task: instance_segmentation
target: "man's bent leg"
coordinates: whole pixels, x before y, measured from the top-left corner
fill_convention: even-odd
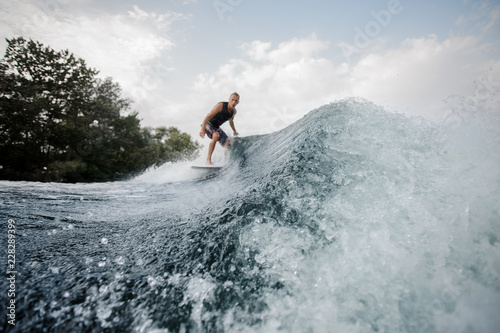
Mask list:
[[[214,132],[212,136],[212,140],[209,145],[209,150],[207,160],[207,165],[213,165],[212,161],[211,160],[214,149],[216,144],[219,139],[219,134],[216,132]]]

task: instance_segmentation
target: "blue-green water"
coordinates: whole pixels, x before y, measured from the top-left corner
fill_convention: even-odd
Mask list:
[[[221,171],[209,174],[189,168],[189,163],[166,165],[127,182],[92,184],[52,184],[0,181],[2,230],[0,240],[2,258],[7,258],[8,220],[16,221],[15,327],[8,323],[8,276],[0,280],[3,331],[22,332],[490,332],[500,332],[500,158],[499,119],[493,115],[473,116],[461,123],[437,125],[387,112],[364,100],[348,99],[318,108],[291,126],[270,135],[237,138],[226,166]]]

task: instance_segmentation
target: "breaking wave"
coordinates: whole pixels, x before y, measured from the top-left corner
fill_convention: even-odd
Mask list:
[[[10,326],[2,315],[2,327],[13,331],[132,332],[440,332],[498,332],[500,328],[500,201],[500,145],[498,116],[471,117],[465,122],[439,125],[391,113],[363,99],[346,99],[318,108],[285,129],[266,135],[237,138],[225,168],[215,173],[190,169],[188,163],[166,165],[127,182],[92,184],[49,184],[2,181],[0,214],[5,226],[8,219],[15,220],[17,236],[16,327]],[[4,231],[0,244],[6,253],[7,236]],[[6,279],[1,280],[2,291],[10,288]]]

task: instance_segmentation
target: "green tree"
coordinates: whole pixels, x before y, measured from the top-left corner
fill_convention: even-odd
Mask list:
[[[140,172],[153,165],[195,156],[199,147],[188,135],[173,127],[156,129],[142,128],[136,112],[130,113],[131,100],[122,97],[121,87],[110,78],[99,79],[97,70],[88,68],[84,60],[76,58],[66,50],[57,52],[37,42],[20,37],[7,40],[8,44],[5,56],[0,62],[0,179],[13,179],[63,181],[100,181],[121,179]]]
[[[1,61],[0,112],[0,138],[2,159],[8,156],[8,160],[2,161],[2,166],[29,173],[39,170],[53,159],[53,154],[58,154],[65,149],[68,137],[64,128],[68,123],[75,127],[78,116],[85,108],[95,82],[96,70],[88,68],[83,60],[77,59],[66,50],[57,52],[37,42],[20,37],[7,40],[8,44],[5,56]]]
[[[200,147],[198,143],[191,141],[191,138],[189,134],[180,132],[176,127],[159,127],[154,130],[154,138],[160,145],[160,158],[161,162],[170,161],[175,161],[194,158]]]

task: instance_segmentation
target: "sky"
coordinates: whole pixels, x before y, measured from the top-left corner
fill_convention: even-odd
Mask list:
[[[201,139],[198,135],[203,119],[216,103],[227,100],[234,90],[242,96],[234,122],[240,136],[269,133],[279,130],[296,121],[312,110],[326,104],[351,97],[364,98],[391,111],[440,122],[458,109],[466,107],[481,110],[486,106],[500,110],[500,1],[460,0],[357,0],[353,1],[311,0],[304,1],[262,0],[0,0],[0,50],[5,53],[6,39],[21,36],[38,41],[57,50],[67,49],[99,72],[101,77],[110,77],[122,87],[124,96],[133,99],[132,111],[137,111],[143,126],[175,126],[191,135],[201,143],[207,144],[208,139]],[[230,127],[226,123],[222,128],[231,135]]]

